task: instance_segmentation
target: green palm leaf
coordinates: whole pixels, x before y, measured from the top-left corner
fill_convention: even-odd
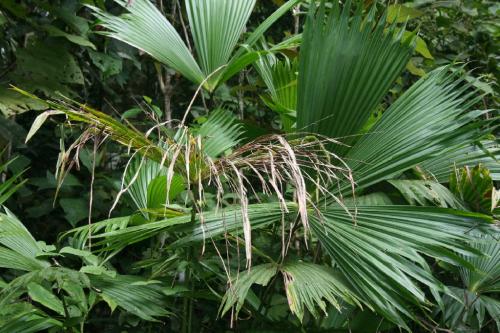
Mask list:
[[[83,250],[87,246],[89,237],[96,234],[109,232],[126,228],[131,222],[132,216],[126,216],[124,217],[119,217],[106,220],[94,223],[89,226],[88,225],[72,229],[64,233],[60,237],[61,239],[70,237],[71,242],[71,246],[76,249],[80,249]]]
[[[479,250],[485,255],[481,256],[463,256],[474,265],[475,269],[470,269],[463,267],[459,268],[461,279],[465,288],[449,287],[449,291],[443,298],[444,303],[443,314],[444,322],[452,329],[458,331],[464,327],[466,327],[472,331],[481,331],[487,324],[485,317],[486,312],[496,322],[497,328],[500,328],[500,302],[493,296],[500,291],[500,242],[497,238],[498,233],[498,229],[494,229],[487,233],[472,232],[472,240],[469,244]]]
[[[143,210],[148,208],[148,187],[151,182],[160,175],[161,171],[165,169],[158,162],[143,158],[136,158],[131,161],[124,174],[124,180],[127,191],[139,210]]]
[[[11,213],[7,210],[7,214],[0,214],[0,244],[25,257],[35,259],[37,255],[41,253],[43,249],[40,244],[36,241],[23,224]]]
[[[472,97],[475,92],[468,91],[470,86],[455,79],[454,75],[445,68],[439,68],[417,82],[398,99],[389,109],[385,111],[381,119],[352,147],[347,156],[359,189],[366,187],[398,175],[404,171],[418,164],[464,145],[478,140],[485,132],[478,128],[484,123],[480,121],[472,123],[474,119],[478,118],[485,111],[465,112],[477,99]],[[349,190],[347,184],[344,189]]]
[[[28,302],[19,302],[5,307],[0,310],[0,333],[24,333],[45,332],[50,329],[62,329],[63,324],[57,320],[51,318]]]
[[[341,12],[338,3],[334,1],[334,7],[325,22],[325,6],[323,2],[315,16],[316,8],[312,5],[309,12],[301,46],[298,85],[297,130],[317,133],[331,137],[342,138],[345,143],[351,143],[353,138],[344,138],[358,133],[368,119],[372,111],[378,106],[393,83],[403,70],[413,51],[411,38],[403,41],[401,34],[394,24],[386,29],[384,18],[377,22],[373,10],[366,18],[362,18],[362,5],[358,9],[355,15],[351,17],[351,2],[349,0]],[[346,148],[335,148],[343,152]]]
[[[210,157],[215,159],[230,149],[235,148],[242,138],[241,137],[243,133],[242,126],[229,111],[222,109],[216,109],[210,113],[208,118],[195,133],[196,134],[202,137],[203,151]]]
[[[286,57],[281,61],[275,54],[270,53],[262,56],[254,65],[265,84],[268,91],[268,95],[261,96],[267,106],[279,114],[285,131],[291,132],[296,120],[297,94],[298,58],[291,60]]]
[[[22,175],[24,174],[25,170],[13,174],[0,184],[0,204],[2,204],[10,198],[12,194],[14,194],[18,189],[24,185],[27,180],[20,180]],[[4,172],[7,171],[9,165],[17,159],[16,157],[10,159],[4,163],[0,165],[0,172]],[[1,151],[0,156],[4,153]]]
[[[500,147],[499,143],[496,139],[495,141],[483,141],[477,144],[466,144],[444,152],[424,162],[420,165],[424,171],[428,172],[431,176],[435,178],[440,182],[448,182],[455,168],[461,168],[465,166],[473,167],[479,164],[483,165],[490,170],[493,180],[498,181],[500,180],[500,165],[499,161],[500,157]]]
[[[95,234],[95,238],[103,239],[98,243],[108,249],[118,249],[154,236],[170,228],[176,227],[175,231],[186,233],[186,235],[170,245],[173,247],[184,246],[193,242],[200,242],[207,238],[218,237],[226,233],[238,233],[242,232],[242,212],[240,207],[232,207],[218,212],[203,212],[203,223],[200,223],[200,219],[198,215],[194,224],[191,224],[191,216],[181,216],[141,225],[124,228],[113,231]],[[269,204],[257,204],[249,205],[248,210],[248,216],[253,230],[274,222],[281,221],[284,213],[279,203],[271,203]],[[288,208],[291,214],[296,213],[297,209],[295,204],[289,204]]]
[[[465,209],[465,207],[461,201],[448,189],[444,186],[436,182],[420,180],[389,180],[388,182],[397,189],[409,204],[414,205],[419,205],[423,206],[432,205],[446,208]]]
[[[186,9],[196,49],[201,67],[206,77],[220,70],[227,64],[251,14],[257,0],[186,0]]]
[[[145,158],[135,158],[127,168],[124,177],[124,183],[125,189],[143,215],[147,218],[149,217],[149,212],[156,210],[160,211],[186,188],[182,176],[174,175],[168,185],[167,182],[167,169],[156,162]],[[167,202],[167,192],[169,200]]]
[[[223,298],[220,309],[222,315],[236,305],[236,312],[239,312],[247,296],[251,286],[255,284],[266,286],[273,277],[279,272],[282,274],[289,306],[291,310],[302,322],[306,308],[314,317],[319,318],[318,307],[327,315],[327,302],[340,310],[340,299],[359,304],[356,298],[344,284],[338,275],[332,270],[324,266],[302,262],[290,262],[280,266],[275,263],[263,264],[256,266],[251,269],[241,273],[231,281],[231,284]]]
[[[481,165],[478,165],[472,168],[466,167],[456,170],[454,174],[450,177],[450,181],[449,186],[451,191],[464,202],[465,202],[472,211],[487,214],[491,214],[498,205],[499,200],[496,189],[495,189],[493,180],[488,169]]]
[[[118,275],[111,277],[103,274],[90,276],[92,284],[101,291],[101,295],[107,302],[113,306],[119,306],[127,311],[136,315],[145,320],[154,321],[156,317],[166,316],[171,313],[166,309],[167,303],[159,285],[153,281],[145,281],[139,277],[122,275]]]
[[[302,322],[306,308],[315,318],[321,317],[316,308],[318,307],[327,315],[327,302],[339,310],[341,307],[339,302],[342,300],[347,301],[353,304],[359,304],[356,298],[346,286],[340,277],[336,275],[334,271],[325,266],[302,262],[286,263],[281,269],[284,279],[286,292],[290,309]]]
[[[276,264],[268,263],[270,264],[263,264],[255,266],[250,270],[246,271],[233,280],[231,285],[224,296],[219,311],[223,315],[233,307],[236,305],[236,312],[239,312],[244,303],[245,300],[250,289],[253,284],[258,284],[264,286],[266,286],[269,282],[276,274],[278,268]]]
[[[301,0],[289,0],[264,21],[247,39],[236,53],[235,48],[248,20],[256,0],[185,0],[190,25],[200,65],[196,61],[183,41],[171,24],[155,6],[147,0],[135,0],[131,2],[120,0],[113,0],[127,10],[127,13],[120,16],[114,16],[95,7],[91,7],[102,22],[101,25],[108,29],[104,34],[122,41],[142,50],[161,62],[176,70],[189,80],[204,87],[207,91],[212,91],[235,74],[241,69],[255,61],[258,57],[258,53],[247,51],[267,30],[271,25],[291,8]]]
[[[21,254],[8,248],[0,247],[0,267],[5,268],[16,269],[14,270],[31,271],[39,269],[47,266],[46,262],[38,260],[32,257],[28,257]]]
[[[402,317],[409,317],[415,319],[410,307],[419,305],[428,301],[419,284],[423,284],[435,291],[444,290],[443,284],[433,277],[421,254],[468,267],[473,267],[456,253],[472,254],[480,252],[462,242],[467,239],[466,232],[476,226],[480,226],[491,220],[486,216],[440,208],[401,206],[359,206],[355,222],[343,208],[331,208],[324,212],[322,219],[311,218],[311,227],[315,235],[349,282],[349,287],[367,304],[386,317],[404,327],[407,325]]]
[[[119,0],[114,1],[126,9],[128,13],[121,16],[115,16],[105,12],[96,7],[91,7],[101,21],[101,25],[110,31],[103,33],[111,37],[120,40],[142,50],[161,62],[171,67],[193,82],[200,84],[205,78],[201,70],[185,44],[175,29],[171,24],[155,6],[149,0],[135,0],[130,2]]]
[[[460,267],[460,274],[463,282],[469,291],[480,294],[500,292],[500,240],[497,238],[499,230],[495,228],[492,233],[488,234],[474,233],[472,241],[470,245],[482,252],[484,256],[464,256],[474,266],[475,270]]]

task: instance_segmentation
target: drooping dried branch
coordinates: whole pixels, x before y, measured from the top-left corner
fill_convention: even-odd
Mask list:
[[[214,159],[204,152],[204,138],[181,123],[174,128],[176,135],[168,135],[166,131],[161,131],[162,123],[157,124],[144,133],[129,124],[124,124],[108,115],[68,99],[56,102],[47,102],[50,107],[59,111],[67,116],[69,125],[78,121],[87,125],[87,130],[63,155],[59,162],[59,168],[63,172],[74,164],[80,147],[96,135],[103,136],[127,147],[132,159],[139,154],[144,159],[150,159],[162,165],[166,178],[166,189],[167,193],[165,207],[169,205],[168,193],[174,174],[182,175],[191,197],[193,207],[197,215],[203,217],[204,187],[215,187],[217,199],[217,210],[222,208],[222,199],[225,192],[229,191],[237,194],[241,208],[246,251],[247,267],[251,261],[251,230],[248,211],[248,206],[251,200],[260,201],[262,196],[276,196],[284,215],[288,212],[287,203],[294,201],[298,208],[298,217],[304,229],[306,245],[309,231],[308,213],[321,214],[318,206],[332,199],[347,210],[355,222],[355,211],[352,215],[343,204],[343,198],[335,188],[346,182],[350,183],[354,191],[355,184],[350,167],[340,158],[325,147],[342,144],[331,138],[303,133],[297,133],[290,135],[266,135],[235,149],[232,153]],[[121,195],[127,192],[139,174],[142,162],[135,174],[127,183],[123,177],[121,189],[112,208],[116,205]],[[283,236],[283,257],[286,253],[285,236]],[[130,163],[126,163],[125,174]],[[75,154],[70,158],[72,149]]]

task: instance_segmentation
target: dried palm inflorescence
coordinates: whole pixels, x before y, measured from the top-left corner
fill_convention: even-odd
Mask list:
[[[236,148],[229,154],[219,157],[211,157],[204,152],[204,138],[181,123],[170,136],[161,130],[162,123],[158,124],[145,133],[130,125],[126,125],[103,113],[78,103],[65,99],[58,102],[48,102],[49,106],[68,117],[68,122],[82,122],[88,125],[87,131],[61,156],[59,163],[60,174],[68,171],[67,167],[75,164],[78,151],[86,142],[99,136],[99,142],[110,139],[128,147],[131,157],[124,173],[126,173],[132,159],[137,155],[142,156],[141,164],[146,159],[150,159],[163,166],[166,178],[166,191],[168,192],[174,174],[182,175],[191,198],[194,212],[203,224],[204,187],[215,187],[217,195],[217,210],[222,209],[222,198],[226,190],[236,193],[241,206],[246,253],[247,267],[251,261],[251,228],[248,211],[248,205],[251,200],[260,201],[260,196],[277,196],[284,215],[288,212],[288,204],[293,200],[298,208],[298,217],[304,229],[306,244],[309,231],[308,213],[312,212],[320,216],[318,205],[332,199],[347,210],[340,195],[334,190],[339,184],[349,182],[354,190],[354,182],[351,171],[344,161],[325,147],[339,142],[330,138],[304,133],[296,133],[292,135],[267,135]],[[126,192],[140,174],[140,165],[128,183],[123,176],[122,187],[112,209],[122,194]],[[283,227],[283,258],[286,253],[287,245]],[[167,192],[165,207],[170,205]],[[350,216],[355,219],[355,213]]]

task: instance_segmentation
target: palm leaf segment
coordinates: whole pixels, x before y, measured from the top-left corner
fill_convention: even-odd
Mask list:
[[[184,42],[172,25],[156,7],[149,0],[138,0],[130,2],[114,0],[129,12],[118,17],[107,13],[95,7],[91,7],[101,21],[103,26],[109,30],[105,34],[142,50],[161,62],[176,70],[192,82],[203,86],[207,91],[212,91],[219,85],[258,58],[258,52],[247,53],[246,49],[254,44],[274,22],[296,4],[300,0],[291,0],[286,3],[258,27],[245,41],[241,48],[235,53],[236,45],[243,32],[255,4],[257,0],[186,0],[185,5],[199,62],[197,62]]]
[[[475,91],[467,91],[471,87],[458,79],[445,68],[438,68],[416,83],[385,111],[378,123],[351,148],[347,155],[360,189],[397,176],[402,172],[434,158],[453,152],[459,147],[465,144],[471,144],[480,138],[486,133],[481,128],[483,121],[472,122],[485,112],[479,111],[466,112],[476,100],[474,96]]]
[[[375,21],[374,9],[364,20],[361,5],[352,19],[350,14],[351,8],[349,0],[343,10],[339,9],[338,2],[334,2],[334,7],[324,24],[325,9],[324,2],[315,17],[315,5],[311,6],[304,32],[300,55],[297,114],[297,130],[311,132],[338,138],[345,137],[357,134],[404,68],[412,53],[412,38],[402,39],[402,32],[393,24],[386,30],[385,20]],[[343,139],[344,142],[351,143],[351,139]]]
[[[465,256],[463,257],[472,263],[475,269],[471,269],[463,267],[460,268],[460,275],[463,283],[463,287],[450,286],[449,291],[443,298],[444,306],[441,310],[443,314],[445,324],[453,330],[458,331],[465,328],[471,331],[482,331],[487,324],[486,314],[495,321],[498,329],[500,329],[500,302],[494,295],[500,291],[500,242],[496,236],[491,234],[481,233],[474,231],[472,235],[473,239],[470,244],[482,252],[484,256]],[[498,235],[498,229],[494,231]]]
[[[353,297],[345,286],[343,281],[329,268],[319,265],[299,261],[297,262],[289,262],[279,266],[275,263],[258,265],[251,270],[244,273],[240,276],[233,279],[232,284],[224,296],[220,309],[222,314],[226,313],[234,306],[236,306],[236,311],[239,312],[252,285],[257,284],[265,286],[280,272],[283,278],[288,301],[292,313],[296,314],[301,321],[303,320],[306,308],[315,318],[321,317],[317,310],[318,306],[327,316],[327,304],[331,304],[340,310],[339,300],[342,299],[354,304],[359,304],[357,299]],[[314,281],[310,281],[312,276],[314,276]]]
[[[286,132],[291,132],[295,125],[296,120],[297,92],[298,58],[291,60],[285,56],[282,60],[272,52],[261,56],[254,66],[263,80],[268,90],[268,94],[260,96],[267,106],[280,115],[281,120],[283,127]]]

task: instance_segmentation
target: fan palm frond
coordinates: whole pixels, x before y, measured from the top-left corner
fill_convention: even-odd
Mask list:
[[[470,263],[474,265],[475,269],[471,269],[463,267],[459,268],[460,275],[463,283],[463,288],[449,286],[448,293],[443,296],[443,301],[445,306],[441,309],[445,324],[453,330],[457,330],[466,327],[471,330],[480,331],[487,325],[486,314],[496,322],[497,328],[500,328],[500,303],[494,296],[500,289],[500,242],[498,238],[498,229],[494,228],[488,232],[482,233],[473,230],[470,245],[479,250],[485,255],[481,256],[464,256]]]
[[[317,310],[318,306],[327,316],[327,303],[332,305],[338,310],[342,309],[340,305],[341,300],[361,306],[356,296],[346,286],[340,277],[332,270],[325,266],[302,262],[286,263],[281,269],[284,279],[286,292],[290,309],[302,322],[306,308],[315,318],[321,317]]]
[[[228,62],[233,52],[251,14],[255,5],[256,0],[188,0],[186,3],[186,9],[191,29],[201,68],[206,76],[221,70]]]
[[[222,109],[216,109],[210,113],[208,118],[195,133],[203,138],[203,150],[208,156],[215,159],[227,151],[235,148],[242,139],[243,131],[241,125],[229,111]]]
[[[263,264],[255,266],[250,270],[247,271],[235,278],[232,284],[224,296],[221,303],[219,310],[222,315],[229,311],[234,306],[236,306],[236,313],[240,310],[243,305],[249,291],[252,285],[255,284],[266,286],[272,278],[276,275],[278,267],[274,264],[270,263],[271,264]]]
[[[404,69],[413,51],[412,38],[403,39],[402,31],[392,24],[387,30],[384,17],[377,21],[375,14],[375,6],[365,19],[362,14],[362,5],[357,8],[355,16],[351,17],[351,1],[348,1],[341,11],[338,2],[334,2],[333,7],[325,22],[325,3],[321,4],[318,13],[313,2],[309,11],[301,47],[298,83],[297,130],[311,132],[342,139],[347,144],[354,142],[350,136],[358,134],[374,109],[379,105],[393,83]],[[345,152],[347,147],[335,147],[336,152]]]
[[[344,284],[334,271],[326,267],[309,263],[301,262],[290,262],[280,265],[275,263],[263,264],[256,266],[249,270],[239,273],[237,277],[233,278],[227,291],[223,298],[220,309],[221,314],[226,314],[234,305],[237,314],[243,305],[251,286],[256,283],[265,287],[278,272],[283,276],[284,284],[290,310],[302,321],[306,308],[315,318],[320,317],[317,308],[319,308],[327,315],[326,309],[327,303],[332,305],[340,310],[339,299],[346,300],[355,304],[359,304],[356,298],[348,288]]]
[[[129,2],[121,0],[115,0],[115,2],[124,8],[128,12],[119,17],[108,13],[96,7],[91,7],[101,22],[102,26],[109,30],[103,34],[122,41],[142,50],[161,62],[176,70],[188,79],[198,84],[202,83],[204,79],[203,73],[196,62],[185,43],[175,29],[159,10],[155,7],[153,3],[147,0],[140,0]]]
[[[120,16],[115,16],[95,7],[91,7],[94,11],[104,27],[109,30],[103,34],[122,41],[142,50],[161,62],[176,70],[189,80],[211,91],[258,58],[258,52],[249,53],[247,49],[253,45],[267,30],[272,24],[296,4],[300,0],[290,0],[284,4],[255,29],[244,42],[242,47],[235,53],[235,48],[243,32],[255,4],[255,0],[205,0],[197,1],[189,0],[185,1],[188,17],[199,61],[197,62],[182,39],[172,25],[152,3],[146,0],[138,0],[131,2],[120,0],[114,0],[128,12]]]
[[[62,329],[63,323],[49,316],[42,311],[38,309],[33,305],[27,302],[19,302],[2,308],[0,311],[0,333],[29,333],[42,332],[51,329]]]
[[[489,233],[473,233],[473,239],[470,245],[482,252],[484,256],[464,256],[474,266],[474,270],[469,269],[464,267],[460,269],[460,274],[463,282],[469,291],[480,294],[500,292],[500,241],[497,237],[500,230],[496,228]]]
[[[350,150],[347,156],[359,189],[364,188],[384,180],[394,177],[415,166],[466,143],[472,144],[487,132],[480,127],[485,124],[481,121],[474,122],[484,111],[466,112],[470,106],[474,104],[477,99],[474,90],[470,90],[470,85],[465,84],[445,67],[437,69],[418,81],[400,97],[384,113],[382,117]]]
[[[404,317],[414,318],[414,314],[409,310],[410,306],[416,306],[429,302],[419,284],[423,284],[436,291],[445,289],[444,285],[432,276],[422,254],[455,264],[471,268],[473,265],[457,254],[462,253],[473,255],[481,253],[472,247],[463,243],[467,238],[466,232],[475,227],[485,226],[492,220],[486,216],[441,208],[402,206],[358,206],[355,224],[343,208],[331,208],[323,212],[323,217],[311,219],[311,226],[314,234],[349,282],[348,286],[368,305],[384,316],[404,327],[408,326]]]

